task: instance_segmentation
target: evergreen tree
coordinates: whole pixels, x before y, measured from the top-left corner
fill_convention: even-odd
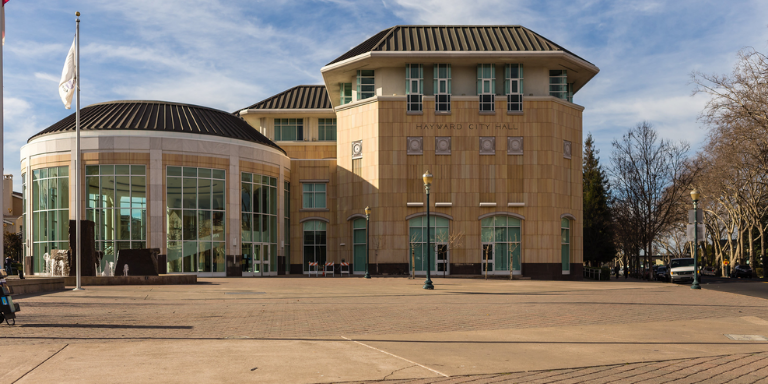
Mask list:
[[[612,223],[611,211],[609,205],[610,187],[604,171],[599,163],[599,151],[595,147],[591,132],[587,137],[584,146],[583,167],[583,261],[597,264],[610,261],[615,257],[616,253]]]

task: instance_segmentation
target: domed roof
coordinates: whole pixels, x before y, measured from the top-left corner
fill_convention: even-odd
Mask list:
[[[80,127],[81,131],[91,130],[96,131],[134,130],[139,131],[188,133],[217,136],[248,141],[272,147],[279,150],[285,154],[284,150],[278,146],[243,120],[227,112],[206,107],[186,104],[158,101],[113,101],[89,105],[80,110]],[[31,137],[28,142],[43,135],[67,132],[75,132],[75,115],[74,113]]]

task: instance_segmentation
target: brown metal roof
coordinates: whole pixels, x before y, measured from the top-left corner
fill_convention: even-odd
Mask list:
[[[583,60],[578,56],[536,33],[522,26],[394,26],[380,32],[342,55],[328,64],[333,64],[359,55],[364,53],[377,51],[382,52],[454,52],[458,51],[471,52],[545,51],[563,51]]]
[[[80,114],[80,129],[109,131],[120,130],[131,130],[161,132],[181,132],[224,137],[248,141],[269,146],[279,150],[285,154],[285,151],[241,119],[226,112],[206,107],[186,104],[157,101],[132,101],[114,101],[90,105],[81,109]],[[75,115],[74,113],[31,137],[28,142],[37,137],[49,134],[75,131]]]
[[[243,109],[331,109],[333,108],[324,85],[301,85],[291,88]]]

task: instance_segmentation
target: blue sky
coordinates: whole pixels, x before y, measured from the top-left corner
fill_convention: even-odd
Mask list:
[[[20,190],[19,149],[29,137],[75,111],[65,110],[56,92],[64,61],[74,35],[75,11],[81,11],[81,105],[124,99],[166,100],[203,105],[233,111],[299,84],[321,84],[320,68],[376,32],[396,24],[520,24],[535,31],[597,65],[602,71],[574,97],[575,103],[585,106],[583,132],[592,132],[601,151],[602,163],[609,163],[611,140],[645,119],[654,124],[664,138],[689,141],[696,149],[707,132],[697,120],[707,98],[691,95],[690,73],[695,70],[721,74],[730,72],[738,50],[749,46],[768,53],[768,2],[743,0],[726,1],[622,1],[577,0],[561,1],[335,0],[316,1],[256,0],[122,0],[12,0],[6,4],[6,44],[4,48],[4,172],[14,174],[15,190]]]

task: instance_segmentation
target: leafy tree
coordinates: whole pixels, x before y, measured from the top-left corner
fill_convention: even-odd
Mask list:
[[[22,241],[21,234],[17,233],[12,233],[6,232],[4,235],[4,254],[11,257],[15,262],[20,262],[21,258]]]
[[[584,144],[583,169],[583,227],[584,261],[591,263],[601,263],[610,261],[615,257],[616,251],[611,211],[609,206],[610,192],[610,185],[597,156],[600,152],[595,147],[594,141],[590,132]]]

